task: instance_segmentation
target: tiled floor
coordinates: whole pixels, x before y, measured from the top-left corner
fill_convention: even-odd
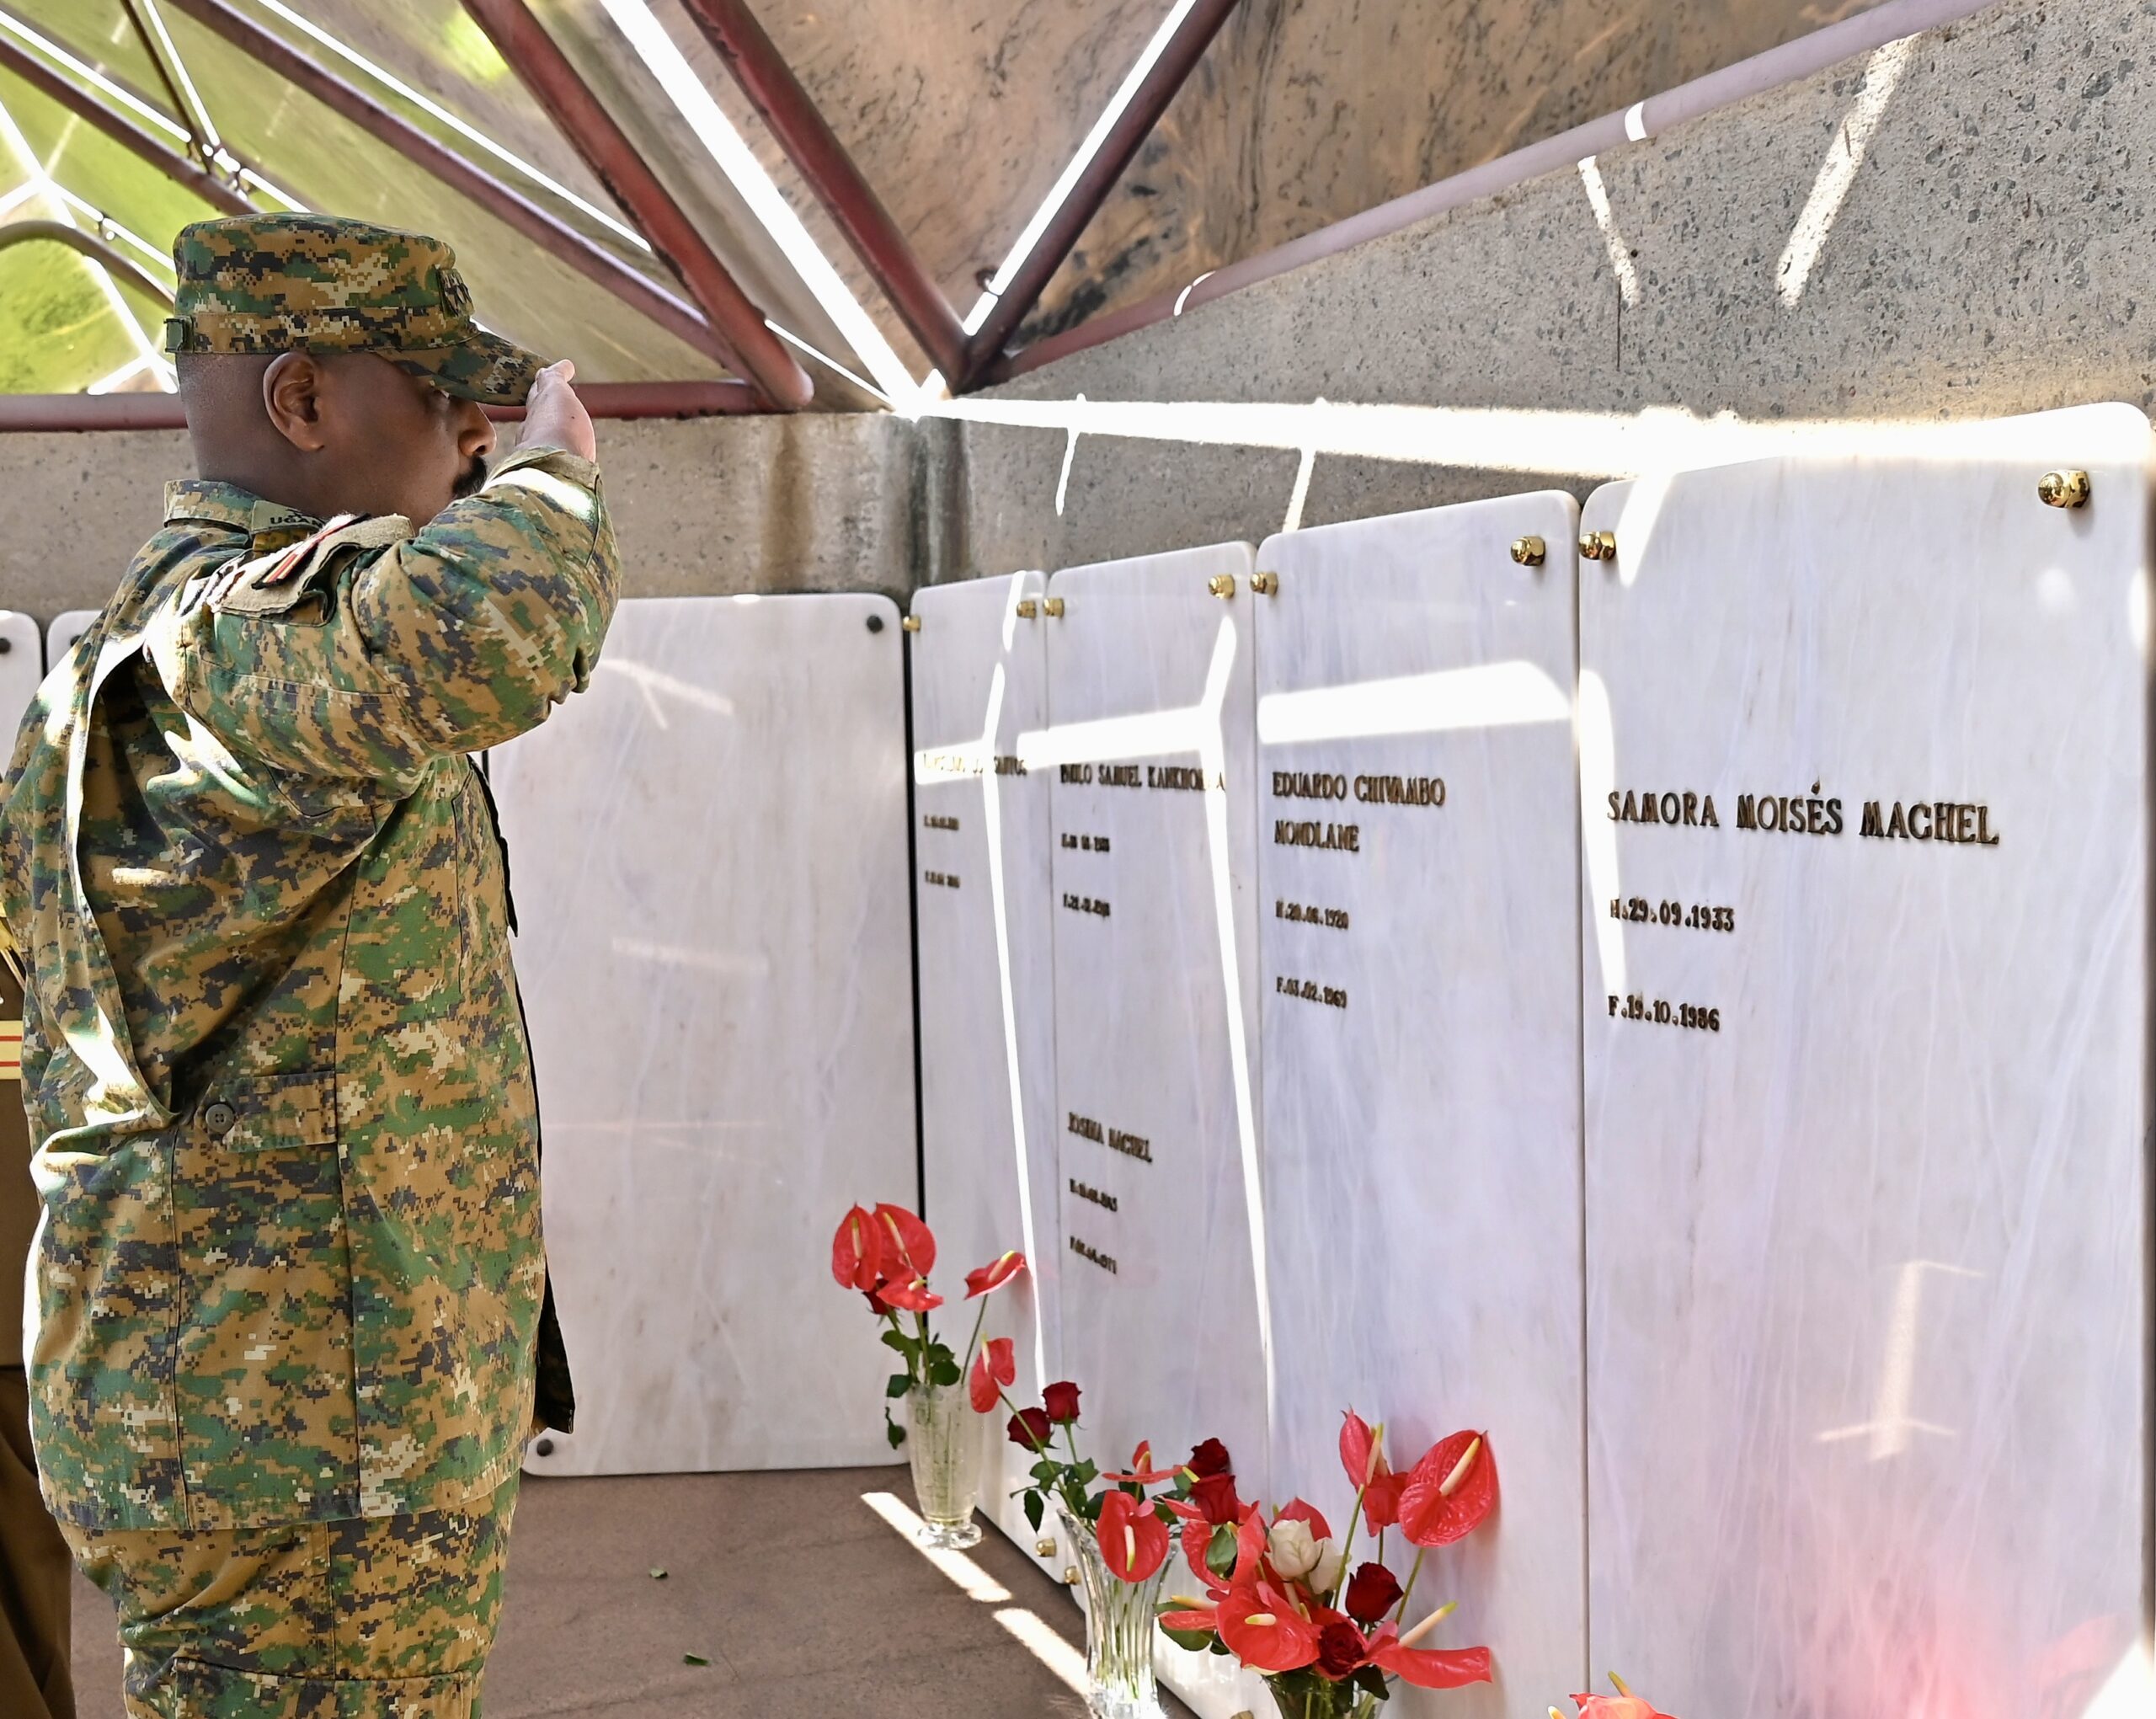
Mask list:
[[[925,1558],[863,1498],[875,1493],[911,1502],[903,1468],[752,1475],[527,1481],[516,1517],[504,1620],[485,1686],[485,1719],[596,1715],[635,1719],[1079,1719],[1084,1703],[1026,1639],[1082,1671],[1082,1618],[1067,1596],[991,1529],[955,1578]],[[103,1597],[79,1582],[75,1637],[81,1719],[120,1719],[119,1655]]]

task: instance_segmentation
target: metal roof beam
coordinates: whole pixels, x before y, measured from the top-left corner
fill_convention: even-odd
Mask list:
[[[956,382],[965,366],[966,336],[960,319],[744,0],[682,0],[685,8],[923,350],[946,377]]]
[[[173,5],[260,64],[287,80],[484,209],[699,351],[739,369],[729,345],[692,306],[670,293],[618,257],[384,107],[221,0],[170,0]]]
[[[0,395],[0,433],[179,429],[185,427],[181,401],[173,394],[116,394]],[[757,414],[770,410],[750,384],[730,378],[718,381],[576,385],[579,396],[595,419],[617,419]],[[524,417],[522,408],[488,408],[489,418],[512,421]]]
[[[95,233],[63,222],[31,219],[0,225],[0,252],[33,240],[61,243],[101,266],[152,300],[169,307],[175,301],[174,289],[156,279],[119,248]]]
[[[1238,3],[1238,0],[1196,0],[1150,67],[990,311],[970,342],[963,380],[954,385],[954,392],[974,385],[995,363],[1100,209]]]
[[[0,67],[17,76],[44,96],[62,106],[87,124],[157,168],[168,179],[227,215],[245,215],[255,212],[255,206],[241,192],[103,104],[95,97],[61,77],[13,40],[0,35]]]
[[[522,0],[463,0],[464,8],[489,36],[504,58],[664,260],[675,270],[734,354],[730,361],[783,408],[799,408],[813,398],[813,383],[652,168]],[[190,10],[220,0],[179,0]]]

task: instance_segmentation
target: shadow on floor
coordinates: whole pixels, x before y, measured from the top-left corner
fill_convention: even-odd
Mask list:
[[[1075,1658],[1046,1645],[1051,1636],[1068,1644],[1082,1669],[1082,1615],[1066,1594],[992,1529],[968,1556],[980,1575],[963,1586],[926,1559],[863,1498],[885,1492],[910,1504],[905,1470],[894,1468],[744,1475],[526,1481],[515,1524],[504,1618],[485,1685],[485,1719],[594,1715],[632,1719],[1081,1719],[1085,1703],[1064,1679]],[[74,1637],[80,1719],[120,1719],[119,1652],[104,1599],[77,1578]]]

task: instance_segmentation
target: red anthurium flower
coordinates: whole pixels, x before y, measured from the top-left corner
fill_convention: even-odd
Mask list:
[[[1331,1531],[1325,1518],[1315,1508],[1299,1497],[1279,1508],[1275,1516],[1276,1523],[1301,1521],[1308,1524],[1313,1540],[1322,1541],[1331,1539]]]
[[[976,1357],[969,1379],[970,1401],[975,1412],[985,1414],[995,1407],[1001,1388],[1013,1385],[1016,1375],[1014,1341],[1009,1338],[995,1338],[987,1343]]]
[[[1236,1494],[1235,1476],[1225,1473],[1207,1476],[1193,1487],[1188,1502],[1199,1512],[1203,1520],[1213,1524],[1240,1522],[1245,1508]]]
[[[1372,1481],[1364,1496],[1364,1521],[1371,1529],[1384,1529],[1396,1525],[1400,1519],[1401,1501],[1411,1476],[1399,1474],[1385,1474]]]
[[[1122,1491],[1111,1491],[1104,1495],[1096,1534],[1098,1548],[1111,1573],[1121,1580],[1133,1584],[1150,1579],[1165,1562],[1170,1548],[1169,1531],[1152,1507]]]
[[[1358,1568],[1349,1581],[1344,1599],[1345,1610],[1353,1618],[1369,1626],[1379,1622],[1399,1603],[1402,1594],[1401,1585],[1391,1571],[1381,1563],[1369,1561]]]
[[[934,1268],[937,1249],[931,1231],[915,1214],[900,1206],[879,1203],[874,1212],[885,1270],[891,1274],[926,1279]]]
[[[1350,1483],[1363,1493],[1364,1520],[1372,1530],[1390,1528],[1398,1522],[1400,1497],[1408,1477],[1394,1474],[1383,1452],[1382,1428],[1374,1429],[1351,1410],[1345,1414],[1340,1443],[1342,1462]]]
[[[881,1275],[879,1234],[871,1213],[857,1204],[848,1211],[835,1234],[832,1255],[833,1276],[840,1286],[873,1292]]]
[[[1006,1429],[1011,1442],[1029,1450],[1046,1450],[1053,1434],[1053,1429],[1045,1410],[1034,1407],[1020,1411],[1012,1417]]]
[[[1187,1466],[1196,1478],[1203,1479],[1232,1472],[1232,1462],[1227,1448],[1217,1439],[1208,1439],[1193,1449]]]
[[[1022,1253],[1013,1249],[988,1265],[968,1273],[966,1279],[966,1299],[970,1300],[990,1293],[1001,1287],[1025,1269],[1027,1263]]]
[[[918,1278],[905,1282],[885,1283],[878,1286],[874,1294],[892,1308],[921,1313],[931,1311],[944,1305],[943,1298],[929,1291],[926,1278]]]
[[[1414,1647],[1400,1637],[1394,1625],[1385,1624],[1371,1638],[1369,1649],[1369,1663],[1414,1686],[1435,1690],[1454,1689],[1492,1680],[1490,1652],[1486,1647],[1451,1650],[1425,1650]]]
[[[1080,1418],[1080,1387],[1069,1380],[1049,1385],[1043,1391],[1043,1402],[1049,1419],[1058,1424],[1073,1424]]]
[[[1129,1472],[1107,1475],[1102,1477],[1112,1482],[1152,1486],[1173,1479],[1177,1471],[1173,1469],[1160,1470],[1153,1468],[1154,1459],[1150,1442],[1140,1443],[1134,1453]]]
[[[1382,1453],[1381,1435],[1352,1410],[1345,1412],[1338,1445],[1344,1471],[1351,1486],[1359,1491],[1378,1475],[1388,1472]]]
[[[1296,1612],[1289,1599],[1270,1583],[1238,1580],[1218,1607],[1219,1633],[1223,1642],[1245,1665],[1264,1674],[1273,1674],[1310,1666],[1319,1656],[1318,1627]]]
[[[1486,1434],[1461,1431],[1440,1442],[1427,1453],[1409,1476],[1400,1503],[1400,1524],[1410,1541],[1427,1548],[1453,1544],[1480,1524],[1498,1503],[1497,1474]]]
[[[1609,1679],[1620,1693],[1614,1697],[1582,1694],[1572,1696],[1580,1709],[1581,1719],[1673,1719],[1673,1716],[1662,1714],[1648,1702],[1634,1695],[1623,1680],[1612,1673]]]

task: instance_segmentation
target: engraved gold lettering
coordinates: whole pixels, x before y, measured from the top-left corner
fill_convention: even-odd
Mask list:
[[[1075,1177],[1068,1179],[1068,1189],[1073,1195],[1094,1204],[1112,1213],[1119,1210],[1119,1202],[1117,1197],[1104,1193],[1081,1182]]]
[[[924,815],[922,821],[925,827],[942,830],[957,831],[960,827],[959,820],[954,816],[930,814]]]
[[[1068,1113],[1067,1132],[1099,1143],[1104,1141],[1105,1134],[1102,1125],[1099,1122],[1075,1113]]]
[[[929,870],[923,873],[924,881],[931,885],[955,889],[960,888],[960,880],[957,875],[947,873],[939,871]]]
[[[1273,840],[1276,845],[1359,852],[1359,825],[1276,819]]]
[[[1118,1263],[1113,1257],[1101,1252],[1072,1236],[1069,1240],[1070,1249],[1075,1253],[1113,1274],[1118,1274]]]

